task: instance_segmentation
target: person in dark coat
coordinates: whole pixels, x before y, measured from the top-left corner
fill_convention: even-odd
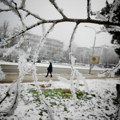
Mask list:
[[[50,61],[49,67],[47,69],[47,75],[44,77],[48,77],[49,73],[51,78],[52,77],[52,73],[53,69],[52,64]]]

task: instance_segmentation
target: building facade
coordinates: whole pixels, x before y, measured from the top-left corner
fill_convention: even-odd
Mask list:
[[[74,53],[76,58],[77,58],[76,62],[81,63],[83,63],[88,64],[89,62],[89,48],[83,47],[77,47]]]
[[[113,64],[117,64],[119,60],[118,55],[116,54],[113,46],[109,46],[103,45],[105,46],[95,47],[94,50],[94,55],[100,56],[100,64],[104,65],[102,66],[107,66],[111,64],[112,65]],[[92,47],[90,51],[91,51],[90,55],[92,52]]]
[[[44,43],[43,46],[42,45],[40,51],[39,55],[40,59],[51,59],[55,56],[53,55],[60,54],[61,54],[63,50],[63,42],[60,41],[55,39],[47,38],[46,38]],[[25,42],[25,46],[31,47],[32,52],[34,53],[35,50],[38,44],[41,39],[41,36],[35,35],[30,33],[26,33],[25,35],[26,41]]]

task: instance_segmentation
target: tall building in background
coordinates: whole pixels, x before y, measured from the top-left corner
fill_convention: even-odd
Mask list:
[[[117,64],[119,60],[118,55],[115,53],[114,48],[115,47],[110,46],[102,45],[104,46],[96,47],[94,49],[94,55],[100,56],[100,64],[104,64],[102,65],[107,66],[110,64]],[[90,49],[90,54],[92,54],[93,50],[93,48]]]
[[[43,46],[43,48],[47,53],[48,54],[55,55],[56,54],[60,54],[63,50],[63,42],[53,39],[47,38]]]
[[[60,41],[55,39],[47,38],[46,39],[40,51],[40,57],[46,59],[51,59],[55,56],[54,55],[58,54],[62,54],[61,53],[63,50],[63,42]],[[25,33],[26,40],[24,46],[32,47],[31,48],[32,52],[34,53],[34,51],[38,44],[41,38],[41,36],[36,35],[29,33]]]
[[[115,53],[114,48],[115,47],[109,46],[104,46],[106,45],[102,46],[96,47],[94,49],[94,54],[95,56],[99,56],[100,58],[100,62],[98,63],[103,65],[101,66],[109,66],[111,63],[111,65],[113,64],[117,64],[119,60],[119,58],[117,54]],[[77,47],[76,52],[75,50],[74,54],[77,59],[76,58],[76,62],[82,63],[89,64],[90,56],[94,55],[93,54],[93,48],[79,47]]]
[[[89,48],[85,47],[77,47],[74,53],[75,57],[77,58],[76,61],[76,62],[81,63],[83,63],[88,64],[89,62]]]

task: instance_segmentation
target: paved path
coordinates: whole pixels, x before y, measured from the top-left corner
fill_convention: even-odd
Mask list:
[[[62,77],[66,78],[66,79],[70,80],[70,74],[53,74],[53,77],[52,78],[48,76],[46,79],[45,75],[47,74],[43,74],[39,75],[38,73],[37,77],[38,75],[38,81],[44,81],[55,80],[59,80],[59,76]],[[6,73],[6,78],[4,80],[0,81],[0,83],[10,83],[14,81],[18,78],[18,73]],[[32,82],[33,80],[32,79],[32,75],[31,74],[27,74],[27,76],[26,74],[23,82]],[[84,77],[85,75],[85,78],[93,79],[97,78],[97,74],[93,74],[91,75],[87,74],[83,74]]]
[[[65,78],[69,80],[70,78],[71,71],[70,67],[66,66],[67,67],[62,67],[54,66],[53,71],[53,76],[52,78],[48,77],[47,78],[45,77],[47,70],[46,72],[47,66],[37,66],[37,70],[38,78],[39,81],[49,81],[50,79],[54,80],[58,80],[59,75],[60,76]],[[1,65],[3,71],[5,72],[6,76],[5,80],[0,81],[0,83],[9,83],[16,80],[17,79],[19,74],[18,70],[18,66],[16,65]],[[82,69],[78,67],[77,70],[78,68],[79,72],[83,74],[83,76],[85,76],[87,78],[92,79],[97,78],[97,73],[98,73],[102,70],[92,70],[92,74],[88,74],[89,71],[90,70],[85,68],[84,70],[82,67]],[[25,78],[23,82],[32,82],[32,76],[31,74],[27,74],[26,76],[25,74]]]

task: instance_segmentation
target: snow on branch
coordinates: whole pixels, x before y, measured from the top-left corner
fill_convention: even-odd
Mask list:
[[[110,31],[116,32],[118,32],[116,31],[120,32],[120,27],[116,26],[112,26],[109,28],[105,28],[107,31],[112,32]]]
[[[99,13],[101,12],[97,12],[96,15],[96,19],[103,20],[104,21],[108,21],[108,19],[103,15]]]
[[[72,75],[70,79],[71,81],[71,92],[73,97],[75,101],[74,101],[76,104],[76,100],[77,98],[75,93],[75,89],[73,84],[74,74],[74,66],[73,68],[76,58],[72,56],[72,45],[74,38],[74,36],[76,32],[77,28],[79,24],[77,22],[73,30],[70,40],[69,48],[70,50],[69,56],[71,65],[71,71]]]
[[[56,24],[57,23],[53,23],[46,33],[45,35],[44,33],[42,38],[41,38],[35,51],[35,53],[33,57],[33,63],[34,63],[32,67],[33,68],[32,75],[33,80],[35,83],[35,85],[37,89],[39,96],[39,98],[44,105],[48,112],[50,119],[51,120],[55,120],[53,114],[53,110],[45,98],[45,96],[44,96],[40,87],[38,84],[38,77],[37,76],[35,63],[36,63],[40,49],[41,49],[44,43],[45,39],[47,36],[49,34]]]
[[[90,23],[103,25],[107,25],[120,26],[120,23],[116,23],[107,21],[103,21],[91,19],[80,19],[66,18],[62,18],[64,19],[50,20],[45,20],[43,19],[42,21],[38,21],[37,23],[30,25],[32,26],[27,27],[23,30],[15,35],[5,40],[6,44],[10,42],[8,41],[10,41],[15,38],[19,36],[32,29],[42,24],[49,23],[56,23],[54,24],[65,22],[74,22],[78,24],[79,23]]]
[[[5,56],[9,56],[11,54],[13,54],[11,53],[17,49],[15,48],[19,48],[24,41],[23,39],[19,39],[21,40],[16,44],[13,46],[9,48],[8,49],[3,55],[3,58]]]
[[[46,99],[43,93],[42,92],[41,87],[39,86],[37,74],[36,69],[36,67],[34,63],[33,70],[34,68],[32,75],[33,80],[37,89],[39,96],[39,98],[44,105],[47,110],[49,115],[49,119],[52,120],[56,120],[54,119],[53,110]]]
[[[1,2],[5,5],[9,7],[13,12],[19,16],[17,11],[16,10],[16,9],[12,3],[12,2],[5,0],[0,0],[0,2]]]
[[[114,10],[115,12],[120,4],[120,0],[114,0],[113,5],[113,7],[110,13],[110,20],[111,22],[114,15]]]
[[[0,2],[1,2],[5,5],[9,7],[19,18],[20,16],[20,15],[17,9],[16,8],[17,4],[16,3],[12,1],[11,3],[11,1],[5,0],[0,0]],[[13,3],[15,4],[13,5],[12,3]]]
[[[0,105],[7,97],[10,97],[10,92],[14,92],[15,96],[13,100],[11,105],[7,107],[4,111],[0,111],[0,115],[4,116],[8,116],[12,115],[15,109],[17,108],[18,104],[19,91],[19,87],[18,82],[15,82],[15,83],[11,85],[6,93],[6,96],[0,101]],[[16,88],[12,91],[10,91],[14,88]],[[12,86],[12,89],[11,88]]]
[[[45,39],[47,36],[51,31],[54,27],[56,23],[53,23],[49,29],[46,33],[46,34],[43,35],[43,36],[39,42],[37,47],[35,51],[34,58],[33,62],[34,60],[34,64],[37,60],[40,49],[42,48],[45,41]]]
[[[17,3],[12,0],[12,2],[15,6],[16,12],[18,13],[18,17],[19,17],[21,22],[24,27],[26,27],[26,26],[23,21],[22,16],[19,11],[19,9],[17,5]]]
[[[17,37],[24,34],[24,33],[33,28],[40,25],[41,24],[45,22],[42,21],[38,22],[26,28],[20,32],[9,38],[4,41],[8,42]]]
[[[54,4],[53,5],[57,10],[63,17],[63,18],[67,18],[64,14],[62,9],[60,9],[55,1],[56,0],[48,0],[52,3],[50,4]]]
[[[24,27],[25,25],[23,21],[22,16],[19,11],[19,6],[18,8],[17,3],[12,0],[11,1],[5,0],[0,0],[0,2],[1,2],[5,5],[9,7],[11,9],[4,9],[6,10],[1,9],[0,12],[3,12],[12,11],[19,17],[21,22]]]
[[[71,51],[72,41],[73,43],[75,33],[77,28],[79,24],[76,23],[76,24],[73,31],[72,35],[71,35],[69,47]]]

